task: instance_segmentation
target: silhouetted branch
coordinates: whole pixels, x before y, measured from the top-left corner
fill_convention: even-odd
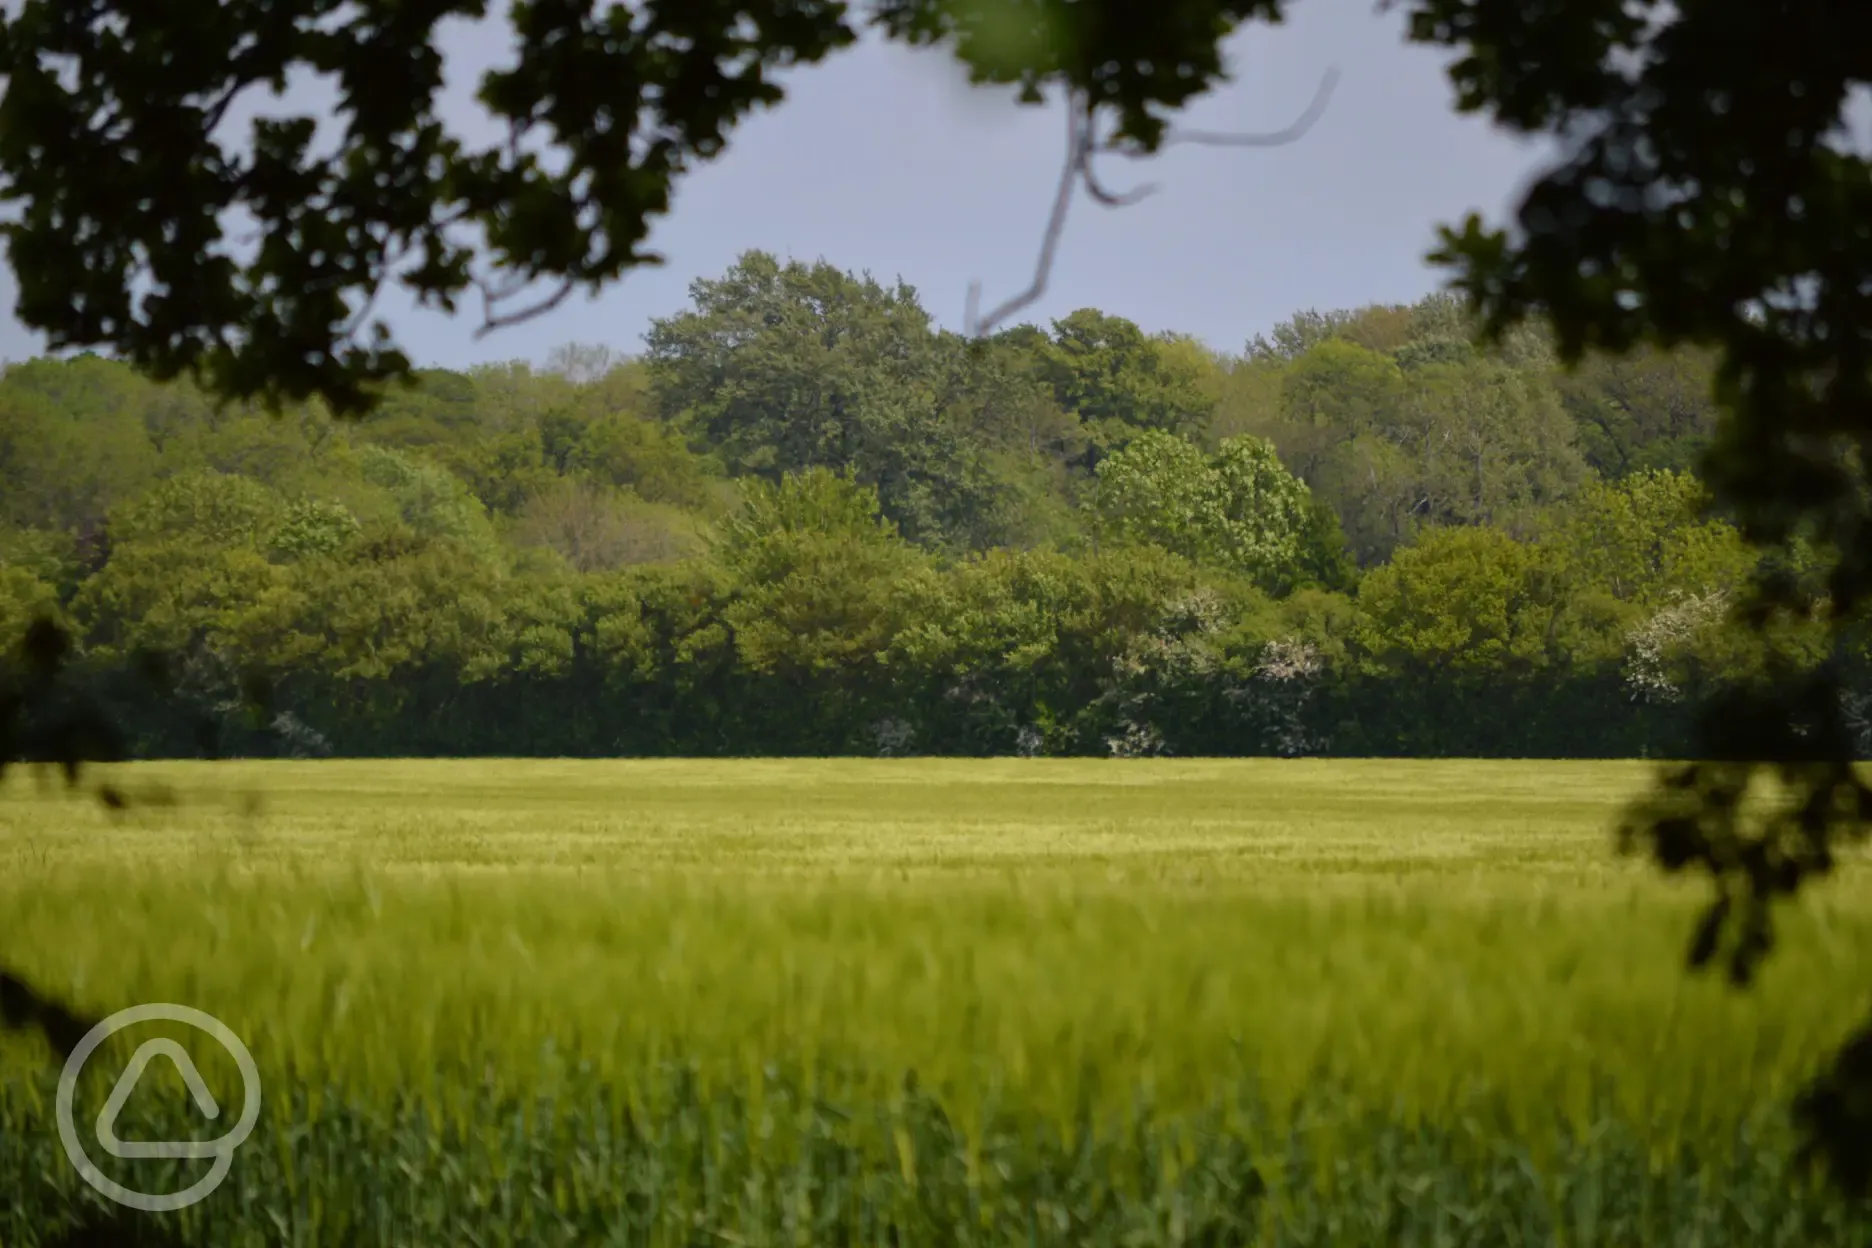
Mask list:
[[[494,310],[494,304],[519,292],[524,285],[497,294],[490,292],[485,284],[481,285],[483,300],[483,323],[474,333],[478,339],[498,330],[522,323],[556,309],[569,297],[576,287],[576,283],[572,278],[562,280],[553,293],[513,313],[497,314]]]

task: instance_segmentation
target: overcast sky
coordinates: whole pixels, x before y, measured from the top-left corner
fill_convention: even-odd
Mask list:
[[[1437,287],[1441,278],[1422,262],[1437,225],[1475,209],[1499,221],[1534,166],[1535,153],[1476,119],[1457,117],[1438,53],[1405,45],[1401,17],[1376,13],[1370,0],[1310,0],[1282,27],[1248,29],[1232,44],[1236,82],[1192,109],[1189,123],[1209,129],[1279,129],[1305,108],[1329,67],[1342,74],[1326,114],[1302,141],[1280,149],[1176,148],[1147,164],[1107,161],[1107,181],[1150,180],[1162,189],[1128,209],[1106,209],[1083,197],[1075,203],[1047,297],[1023,318],[1039,321],[1086,306],[1129,317],[1150,330],[1179,329],[1230,352],[1300,309],[1411,300]],[[1064,151],[1064,120],[1056,107],[1019,107],[1010,96],[971,89],[943,52],[912,52],[874,41],[790,76],[787,102],[738,128],[725,156],[679,185],[674,210],[651,237],[667,266],[633,273],[596,300],[574,299],[549,316],[477,340],[473,310],[452,318],[386,302],[402,344],[419,364],[458,367],[489,360],[542,359],[554,347],[573,340],[637,352],[648,321],[682,308],[690,281],[719,273],[752,247],[910,282],[941,324],[960,329],[970,279],[982,279],[984,307],[1022,289],[1031,272]],[[460,99],[505,45],[498,27],[454,31],[450,63]],[[0,279],[0,357],[17,360],[42,346],[13,319],[14,287]]]

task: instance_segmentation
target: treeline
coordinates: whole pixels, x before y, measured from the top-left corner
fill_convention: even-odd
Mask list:
[[[159,654],[173,685],[161,699],[121,697],[141,750],[375,754],[1275,754],[1619,756],[1678,753],[1698,700],[1778,670],[1864,656],[1827,654],[1814,621],[1786,620],[1764,638],[1727,621],[1756,560],[1727,523],[1708,514],[1692,471],[1715,426],[1709,361],[1686,352],[1594,360],[1564,372],[1538,330],[1481,350],[1454,299],[1297,317],[1234,357],[1091,310],[975,343],[937,330],[909,287],[752,253],[652,330],[639,357],[568,347],[539,371],[519,363],[421,375],[360,423],[216,406],[99,358],[29,361],[0,377],[0,636],[50,612],[76,635],[83,678],[116,691]]]

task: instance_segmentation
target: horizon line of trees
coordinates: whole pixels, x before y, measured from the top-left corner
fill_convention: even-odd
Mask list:
[[[1680,755],[1702,699],[1821,661],[1865,670],[1865,647],[1801,618],[1756,635],[1729,620],[1760,558],[1708,504],[1693,470],[1716,430],[1710,359],[1691,352],[1643,352],[1563,370],[1538,328],[1482,349],[1456,298],[1297,316],[1231,357],[1092,309],[976,342],[936,329],[910,287],[751,252],[650,330],[640,357],[571,346],[540,371],[520,363],[424,373],[362,421],[210,403],[186,384],[158,385],[100,357],[25,362],[0,375],[0,642],[49,613],[73,632],[81,678],[108,690],[160,653],[177,681],[169,701],[123,706],[141,753],[533,754]],[[207,717],[219,738],[206,744],[182,726]],[[256,718],[242,691],[263,687],[269,709]]]

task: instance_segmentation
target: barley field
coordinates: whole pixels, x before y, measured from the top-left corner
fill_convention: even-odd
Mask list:
[[[130,765],[115,776],[141,803],[120,817],[16,775],[0,791],[0,964],[97,1017],[140,1002],[186,1003],[224,1020],[251,1048],[265,1087],[260,1122],[217,1192],[178,1213],[122,1214],[78,1178],[53,1127],[57,1060],[39,1038],[0,1037],[0,1246],[76,1243],[80,1228],[136,1229],[166,1244],[1153,1245],[1843,1244],[1872,1242],[1872,1222],[1796,1170],[1786,1105],[1864,1011],[1872,978],[1872,890],[1856,861],[1782,916],[1782,947],[1746,994],[1681,969],[1703,888],[1614,853],[1613,820],[1651,774],[1642,764],[1402,762],[1005,761],[355,762]],[[179,1080],[151,1070],[121,1119],[124,1139],[209,1138]],[[76,1120],[91,1123],[133,1047],[167,1024],[112,1038],[85,1069]],[[206,1162],[100,1159],[106,1173],[151,1192],[187,1188]],[[206,1051],[203,1073],[240,1103],[238,1075]]]

